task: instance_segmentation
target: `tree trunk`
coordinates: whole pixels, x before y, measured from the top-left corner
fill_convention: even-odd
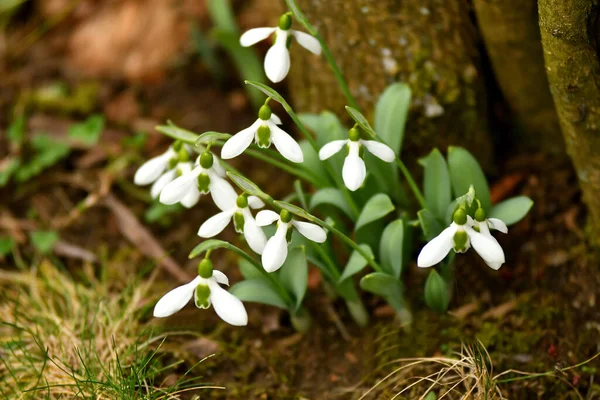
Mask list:
[[[473,0],[479,27],[482,34],[495,76],[523,134],[519,136],[517,145],[523,149],[537,150],[541,149],[556,154],[564,154],[564,145],[554,104],[548,86],[548,81],[545,71],[543,52],[541,43],[536,0]]]
[[[459,145],[470,148],[484,164],[491,164],[491,145],[488,135],[485,87],[480,68],[475,29],[468,15],[468,3],[463,0],[326,0],[300,0],[299,4],[311,22],[320,32],[332,51],[349,84],[351,90],[368,116],[372,113],[374,104],[387,85],[397,81],[407,82],[413,91],[413,99],[402,153],[410,159],[423,156],[435,146],[445,149],[449,145]],[[318,60],[297,46],[292,46],[292,66],[289,80],[292,98],[298,110],[314,112],[330,110],[342,116],[346,102],[339,89],[329,68],[324,60]]]
[[[589,0],[538,0],[540,27],[547,72],[560,123],[568,152],[575,166],[585,201],[588,206],[595,237],[598,238],[600,233],[600,66],[597,49],[598,27],[598,5]]]

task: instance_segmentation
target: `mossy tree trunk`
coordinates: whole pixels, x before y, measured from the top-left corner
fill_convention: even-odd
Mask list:
[[[555,103],[567,149],[576,169],[582,191],[590,213],[594,237],[600,237],[600,63],[598,57],[598,3],[588,0],[538,0],[540,27],[546,67],[552,95]]]
[[[549,89],[545,68],[538,21],[537,0],[474,0],[477,22],[485,43],[486,50],[491,62],[495,77],[514,115],[515,122],[520,126],[517,145],[522,149],[539,151],[541,149],[556,154],[564,154],[564,143],[554,105]]]
[[[468,2],[455,0],[353,0],[298,0],[299,5],[327,42],[347,79],[352,92],[368,116],[372,112],[374,103],[388,84],[399,81],[407,82],[413,90],[413,101],[403,149],[404,156],[410,160],[425,155],[434,145],[444,149],[449,145],[462,145],[473,151],[484,164],[491,164],[491,143],[488,134],[485,86],[480,66],[476,31],[469,15]],[[292,65],[289,81],[292,99],[298,110],[309,112],[329,110],[343,116],[346,103],[327,64],[296,46],[292,46]]]

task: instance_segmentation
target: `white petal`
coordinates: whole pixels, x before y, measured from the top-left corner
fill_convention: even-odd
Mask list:
[[[237,194],[231,185],[227,181],[212,172],[210,175],[210,190],[211,196],[215,204],[219,209],[224,210],[228,210],[234,208],[237,197]]]
[[[223,147],[221,151],[221,157],[224,159],[230,159],[236,157],[245,151],[250,145],[258,129],[263,121],[259,119],[249,127],[237,133],[227,140]]]
[[[316,224],[305,222],[293,220],[292,219],[292,223],[297,230],[301,234],[308,239],[315,242],[320,243],[325,242],[327,238],[327,234],[325,230]]]
[[[321,148],[319,152],[319,157],[321,160],[325,160],[329,158],[340,151],[343,147],[349,140],[335,140],[328,143]]]
[[[508,231],[508,229],[505,223],[501,220],[497,218],[488,218],[487,220],[488,224],[491,228],[499,231],[506,234]]]
[[[291,31],[295,38],[298,43],[303,47],[311,52],[316,55],[321,55],[321,46],[319,42],[316,38],[309,34],[299,31],[293,30]]]
[[[157,180],[162,173],[164,172],[168,165],[171,153],[167,151],[161,155],[153,158],[147,161],[139,167],[135,174],[134,179],[134,183],[137,185],[146,185],[151,183]]]
[[[258,213],[256,217],[256,221],[258,226],[266,226],[270,225],[276,221],[279,220],[279,214],[271,210],[263,210]]]
[[[151,188],[150,193],[152,198],[157,198],[160,194],[163,188],[168,184],[174,180],[176,176],[176,169],[173,169],[166,172],[161,175],[154,183]]]
[[[442,261],[454,246],[454,236],[457,230],[457,225],[453,224],[447,228],[443,230],[440,234],[425,245],[418,256],[417,263],[418,267],[430,267]]]
[[[222,272],[218,270],[213,270],[213,274],[212,276],[218,283],[223,284],[229,286],[229,281],[227,276]]]
[[[286,44],[287,38],[287,32],[278,29],[277,34],[277,38],[275,43],[268,51],[265,57],[264,64],[265,73],[270,80],[275,83],[282,81],[288,74],[290,67],[290,55]]]
[[[287,225],[280,224],[277,229],[276,234],[269,239],[266,244],[261,258],[264,269],[270,273],[278,270],[286,260],[288,252],[288,245],[286,236],[287,230]]]
[[[271,115],[270,121],[271,121],[278,125],[281,125],[282,123],[281,119],[275,114],[273,112]]]
[[[235,209],[230,210],[221,212],[213,216],[204,222],[199,229],[198,236],[205,238],[209,238],[214,236],[222,232],[229,223],[234,213]]]
[[[263,208],[265,205],[265,204],[259,197],[255,196],[249,196],[248,199],[248,204],[250,208],[255,209]]]
[[[295,163],[301,163],[304,159],[302,150],[298,143],[287,133],[281,129],[276,125],[273,122],[269,121],[268,124],[271,130],[272,138],[273,143],[278,151],[287,159]]]
[[[240,44],[244,47],[252,46],[258,42],[263,40],[270,36],[278,28],[263,27],[251,29],[245,32],[240,38]]]
[[[213,160],[214,160],[212,169],[221,177],[225,178],[226,176],[226,172],[217,156],[213,154]]]
[[[342,174],[344,182],[347,188],[352,191],[355,191],[361,187],[365,179],[366,175],[366,168],[363,159],[356,154],[349,154],[345,159]]]
[[[369,152],[384,161],[390,163],[394,161],[396,157],[394,151],[388,146],[380,142],[372,140],[361,140],[360,142],[367,148]]]
[[[191,299],[197,285],[201,279],[200,277],[196,277],[194,280],[187,284],[177,287],[166,294],[159,300],[154,309],[153,313],[154,317],[163,318],[171,315],[182,309]]]
[[[164,204],[174,204],[178,202],[192,191],[197,184],[196,179],[201,170],[197,167],[192,171],[177,178],[163,188],[160,195],[160,202]]]
[[[267,240],[263,230],[258,226],[255,220],[252,216],[249,210],[246,208],[242,211],[244,216],[244,226],[243,228],[244,236],[250,248],[256,253],[260,255],[263,253],[265,245]]]
[[[180,204],[188,209],[191,208],[197,204],[201,196],[201,194],[198,190],[196,186],[193,186],[189,193],[180,200]]]
[[[475,250],[492,269],[498,270],[505,261],[504,253],[502,248],[495,238],[490,233],[486,225],[481,223],[480,227],[481,233],[476,231],[470,227],[466,226],[465,229],[469,237],[472,246]]]
[[[235,326],[245,326],[248,322],[248,316],[243,304],[239,299],[222,288],[219,285],[215,280],[209,279],[208,283],[210,290],[210,300],[218,316],[224,321]]]

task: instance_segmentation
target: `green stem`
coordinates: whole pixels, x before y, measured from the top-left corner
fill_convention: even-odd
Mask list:
[[[398,167],[404,176],[406,180],[414,195],[419,203],[422,209],[428,208],[424,197],[418,186],[412,176],[403,162],[398,158],[396,158],[395,162]]]
[[[310,23],[298,6],[295,0],[286,0],[288,7],[295,16],[297,21],[308,31],[308,33],[315,37],[319,42],[326,60],[330,67],[349,105],[358,110],[360,110],[356,101],[350,90],[341,70],[335,60],[325,41],[314,27]]]

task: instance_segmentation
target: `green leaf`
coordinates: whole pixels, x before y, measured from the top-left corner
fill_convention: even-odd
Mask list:
[[[287,4],[290,10],[294,15],[295,19],[308,30],[309,27],[311,26],[309,21],[308,20],[297,5],[295,1],[296,0],[286,0],[286,4]]]
[[[8,157],[4,162],[0,163],[0,187],[4,187],[9,181],[12,175],[16,173],[19,168],[21,164],[20,158],[16,157],[12,158]]]
[[[25,164],[21,164],[19,168],[15,170],[14,177],[17,182],[24,182],[37,175],[47,168],[48,168],[67,156],[70,152],[70,148],[66,144],[58,142],[46,134],[36,134],[31,140],[31,145],[35,151],[33,158]]]
[[[211,131],[209,131],[204,133],[199,136],[196,142],[196,145],[200,146],[219,141],[225,141],[229,139],[232,135],[227,133],[223,133]]]
[[[230,0],[210,0],[206,3],[210,18],[210,19],[214,26],[226,31],[239,34],[239,30],[235,19]]]
[[[284,209],[288,211],[294,215],[313,222],[316,221],[316,218],[303,209],[299,207],[289,203],[281,201],[274,201],[274,205],[275,205],[280,208]]]
[[[368,134],[373,137],[377,136],[376,132],[373,129],[364,115],[354,108],[349,106],[345,106],[346,110],[353,120]]]
[[[0,236],[0,258],[1,258],[5,257],[11,253],[13,248],[15,244],[14,240],[11,237],[7,236]]]
[[[23,142],[24,138],[25,123],[26,121],[24,116],[19,116],[10,124],[6,131],[7,139],[14,145],[19,145]]]
[[[354,250],[351,255],[344,269],[342,276],[339,278],[338,283],[340,283],[345,280],[358,273],[368,265],[369,260],[365,259],[360,253]],[[360,244],[359,247],[368,254],[370,259],[374,259],[374,255],[369,245],[364,244]]]
[[[386,226],[382,234],[379,249],[379,255],[381,262],[381,264],[385,271],[396,278],[400,277],[404,263],[407,258],[407,254],[410,250],[410,246],[405,246],[408,236],[407,228],[403,219],[397,219]]]
[[[397,156],[399,156],[403,139],[405,126],[411,102],[411,91],[409,86],[403,83],[395,83],[388,86],[384,91],[379,98],[375,108],[374,127],[380,138],[389,146],[393,149]]]
[[[315,193],[312,196],[309,203],[309,209],[312,210],[321,205],[327,204],[335,207],[339,209],[345,213],[348,217],[352,218],[353,214],[351,209],[345,198],[340,190],[336,188],[326,188],[319,190]]]
[[[58,233],[54,231],[34,231],[30,233],[30,238],[31,242],[36,249],[38,251],[43,254],[47,254],[51,252],[54,246],[59,239]]]
[[[231,249],[236,247],[228,242],[223,241],[215,239],[210,239],[204,241],[195,247],[189,254],[188,258],[191,259],[206,252],[206,251],[220,248],[224,248]]]
[[[422,209],[417,213],[421,228],[427,240],[429,241],[431,240],[441,233],[444,228],[435,217],[432,212],[427,209]]]
[[[314,132],[316,141],[318,146],[322,146],[334,140],[340,140],[347,139],[347,135],[346,130],[335,114],[329,111],[324,111],[320,114],[310,114],[306,113],[298,114],[298,117],[303,124],[309,129]]]
[[[247,280],[255,279],[264,280],[266,279],[262,273],[251,263],[248,260],[241,258],[238,264],[239,269],[243,277]]]
[[[450,177],[446,161],[438,149],[433,149],[428,156],[420,159],[419,162],[424,168],[424,194],[428,209],[429,209],[439,221],[444,221],[448,207],[452,200]]]
[[[488,184],[484,173],[476,159],[464,148],[451,146],[448,150],[448,163],[451,182],[455,197],[461,196],[468,192],[471,184],[473,185],[477,196],[480,200],[485,211],[489,212],[491,205],[490,193]]]
[[[291,248],[286,259],[280,270],[279,277],[282,284],[286,289],[286,290],[294,295],[296,311],[298,310],[301,304],[307,289],[308,273],[308,267],[306,259],[306,254],[304,246]]]
[[[451,297],[450,288],[443,278],[439,274],[435,269],[432,269],[425,284],[425,303],[432,309],[441,313],[447,311]]]
[[[323,162],[319,158],[317,153],[309,142],[305,140],[301,140],[299,143],[300,146],[304,155],[304,160],[302,164],[303,167],[314,175],[319,178],[319,181],[324,183],[325,186],[329,186],[332,184],[329,176],[325,168],[323,168]],[[319,186],[315,185],[318,187],[322,187],[324,186]]]
[[[166,222],[167,224],[171,221],[167,218],[170,215],[180,213],[186,209],[182,205],[178,203],[171,205],[166,205],[158,201],[154,201],[144,214],[144,219],[147,223]]]
[[[262,83],[254,81],[246,80],[245,83],[251,86],[260,90],[269,97],[283,105],[289,107],[288,103],[285,100],[279,93],[270,87]]]
[[[287,310],[288,308],[287,304],[273,288],[264,281],[256,279],[251,279],[239,282],[232,286],[229,291],[232,294],[242,301],[261,303],[281,308]]]
[[[360,281],[360,287],[364,290],[384,297],[393,296],[402,293],[403,287],[402,283],[397,279],[395,277],[385,273],[379,272],[373,272],[363,277]]]
[[[525,217],[533,205],[533,201],[529,198],[525,196],[517,196],[506,200],[493,206],[488,216],[490,218],[497,218],[502,220],[507,225],[515,224]]]
[[[190,131],[184,129],[177,126],[170,121],[166,121],[168,125],[162,125],[156,126],[156,130],[176,140],[180,140],[186,143],[191,144],[195,144],[198,139],[199,135]]]
[[[75,139],[89,146],[93,146],[98,142],[105,125],[105,120],[103,116],[97,114],[91,116],[81,123],[74,124],[68,128],[68,135],[71,139]]]
[[[252,182],[246,178],[232,171],[226,173],[232,181],[243,191],[250,195],[256,196],[264,200],[266,199],[270,200],[270,196],[265,193],[256,185]]]
[[[384,217],[394,210],[395,208],[389,197],[385,194],[379,193],[370,198],[364,207],[360,214],[355,226],[355,232],[364,226]]]

